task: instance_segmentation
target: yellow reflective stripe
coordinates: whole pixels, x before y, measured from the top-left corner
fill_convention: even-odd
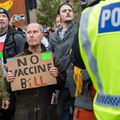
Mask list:
[[[83,13],[81,17],[80,24],[80,32],[79,34],[81,35],[80,38],[81,41],[79,41],[80,49],[81,49],[81,53],[87,69],[89,74],[90,74],[90,77],[92,78],[93,84],[96,80],[97,81],[97,85],[98,85],[100,91],[102,92],[103,90],[103,86],[102,86],[98,70],[97,63],[97,62],[94,56],[93,56],[91,43],[89,38],[88,31],[88,26],[89,16],[92,11],[94,7],[91,7],[91,8]],[[84,57],[87,56],[86,58]]]

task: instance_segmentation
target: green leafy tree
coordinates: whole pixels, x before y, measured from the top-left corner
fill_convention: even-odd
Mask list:
[[[37,15],[37,22],[43,24],[41,25],[52,26],[53,25],[53,21],[54,22],[57,15],[57,9],[59,5],[61,2],[61,0],[39,0],[39,3],[36,15]]]
[[[79,1],[77,2],[73,2],[73,6],[74,14],[75,21],[78,23],[81,12],[80,2]]]
[[[57,15],[57,9],[59,5],[63,2],[65,2],[69,1],[70,3],[71,4],[72,4],[74,10],[75,20],[76,21],[77,21],[78,23],[79,19],[81,13],[80,0],[39,0],[38,4],[39,3],[37,11],[37,22],[43,24],[41,25],[52,26],[54,23],[55,19]],[[92,0],[87,0],[90,1]]]

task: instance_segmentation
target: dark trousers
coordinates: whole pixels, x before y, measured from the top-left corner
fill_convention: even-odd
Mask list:
[[[12,120],[12,118],[11,114],[10,109],[6,110],[1,109],[0,112],[0,120]]]
[[[0,120],[14,120],[15,104],[15,96],[14,92],[11,92],[10,95],[10,105],[9,109],[5,110],[4,109],[0,109]]]
[[[73,113],[72,112],[74,108],[74,100],[72,100],[72,98],[70,96],[68,88],[63,88],[60,92],[58,98],[57,106],[57,110],[58,116],[60,120],[72,120],[72,115]]]

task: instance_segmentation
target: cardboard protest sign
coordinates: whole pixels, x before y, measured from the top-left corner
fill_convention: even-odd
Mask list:
[[[8,59],[11,60],[7,63],[8,69],[8,70],[13,72],[15,76],[15,79],[11,84],[12,91],[27,89],[38,87],[47,86],[47,85],[56,84],[56,78],[52,76],[49,72],[50,68],[54,66],[53,63],[52,53],[50,52],[43,52],[45,53],[35,54],[28,55],[17,57],[12,58],[14,59]]]

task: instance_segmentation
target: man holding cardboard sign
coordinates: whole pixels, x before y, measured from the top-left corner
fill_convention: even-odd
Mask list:
[[[49,71],[52,67],[53,66],[53,62],[52,53],[48,52],[44,52],[44,53],[35,54],[31,54],[29,55],[16,57],[13,59],[11,59],[11,62],[8,62],[7,65],[9,69],[9,71],[12,71],[14,73],[15,79],[12,83],[11,81],[11,87],[12,91],[27,89],[39,87],[45,86],[53,84],[56,84],[56,78],[50,75]]]
[[[55,85],[48,85],[51,84],[55,84],[56,82],[53,78],[58,76],[58,71],[56,67],[53,67],[53,64],[51,60],[50,62],[51,57],[51,53],[43,53],[43,55],[41,52],[45,52],[45,48],[41,43],[41,41],[43,37],[43,35],[41,31],[41,25],[40,25],[36,23],[32,23],[27,26],[27,30],[26,34],[27,40],[24,52],[19,55],[22,57],[17,57],[13,60],[14,64],[10,68],[8,62],[8,70],[13,71],[7,73],[7,81],[11,83],[13,92],[14,90],[18,90],[20,91],[16,91],[16,103],[15,116],[15,120],[58,120],[56,110],[55,104],[51,104],[51,101],[52,95],[55,89]],[[47,80],[48,76],[49,73],[49,77],[54,80],[52,81],[45,80],[45,77]],[[18,85],[15,86],[14,83]],[[20,82],[20,84],[16,83],[19,82]],[[17,82],[16,82],[16,78],[17,78]],[[41,53],[41,54],[39,54],[37,53]]]

